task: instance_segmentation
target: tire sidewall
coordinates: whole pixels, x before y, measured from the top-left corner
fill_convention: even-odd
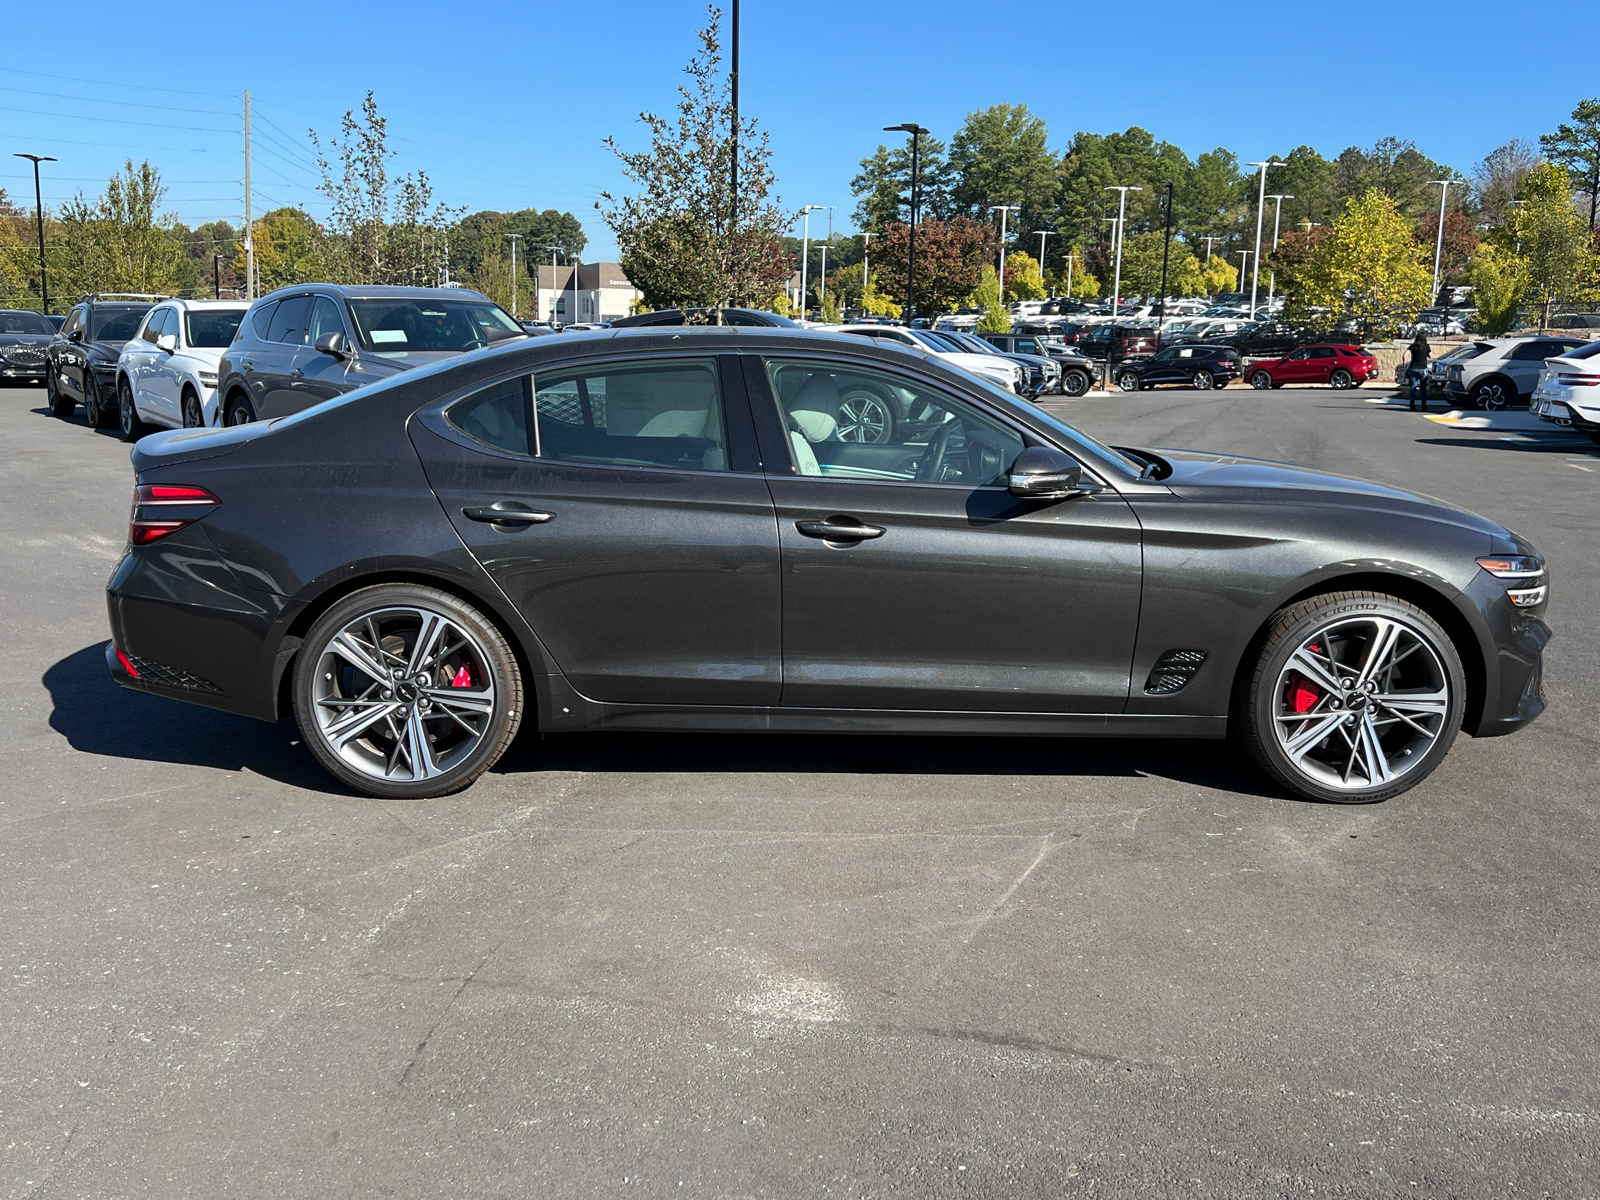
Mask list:
[[[345,785],[363,794],[392,799],[425,799],[461,790],[494,765],[516,734],[524,715],[523,683],[517,660],[504,635],[479,609],[449,593],[419,585],[383,584],[359,590],[333,604],[312,626],[295,660],[292,687],[294,713],[303,739],[320,765]],[[331,637],[363,613],[396,607],[416,607],[438,611],[469,630],[492,660],[497,705],[491,725],[471,755],[440,776],[422,782],[382,781],[351,766],[328,744],[314,717],[314,677]]]
[[[1271,631],[1257,659],[1257,668],[1241,695],[1243,719],[1248,723],[1248,746],[1257,762],[1278,782],[1301,797],[1330,803],[1361,804],[1385,800],[1425,781],[1448,754],[1462,722],[1466,696],[1465,674],[1457,649],[1442,628],[1422,610],[1395,598],[1378,594],[1345,594],[1313,598],[1284,611],[1285,620]],[[1275,730],[1277,681],[1293,652],[1318,629],[1342,619],[1375,616],[1395,620],[1427,638],[1450,680],[1451,702],[1440,732],[1419,763],[1394,782],[1364,789],[1337,789],[1322,784],[1302,774],[1290,762],[1278,743]]]
[[[1256,371],[1251,373],[1250,378],[1251,387],[1257,390],[1270,390],[1272,384],[1272,380],[1270,374],[1264,371]],[[1266,382],[1257,382],[1263,378]]]

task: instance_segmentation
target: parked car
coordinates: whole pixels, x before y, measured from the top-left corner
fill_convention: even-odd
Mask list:
[[[718,729],[1235,737],[1278,786],[1318,801],[1375,802],[1413,787],[1440,765],[1457,734],[1509,734],[1538,717],[1549,575],[1536,547],[1497,523],[1433,499],[1312,470],[1209,453],[1109,447],[948,365],[875,340],[798,331],[697,329],[519,340],[277,421],[236,428],[157,433],[136,445],[129,543],[108,584],[108,668],[121,686],[275,722],[292,712],[311,755],[345,786],[379,797],[422,798],[462,789],[496,762],[524,723],[540,731]],[[876,445],[836,438],[839,397],[862,385],[897,395],[919,419]]]
[[[66,318],[66,314],[45,314],[44,319],[50,323],[53,331],[59,331],[64,325]]]
[[[1430,393],[1443,393],[1445,387],[1446,373],[1450,364],[1463,362],[1481,352],[1479,344],[1473,341],[1451,348],[1435,357],[1430,358],[1425,372],[1427,385]],[[1397,366],[1396,384],[1404,386],[1408,379],[1405,359],[1403,355]]]
[[[633,315],[610,322],[613,328],[629,328],[663,326],[700,325],[751,326],[785,328],[800,328],[798,324],[782,314],[762,310],[735,308],[692,308],[687,310],[679,309],[667,309]]]
[[[1125,392],[1150,389],[1162,384],[1182,384],[1202,391],[1224,386],[1239,377],[1239,352],[1231,347],[1179,345],[1167,347],[1147,358],[1126,362],[1117,368],[1115,376],[1118,387]]]
[[[62,327],[48,342],[45,380],[49,405],[55,417],[70,418],[82,403],[87,421],[95,428],[109,427],[117,421],[115,386],[116,364],[125,342],[135,334],[144,316],[155,303],[167,297],[136,294],[102,294],[84,297],[70,310]]]
[[[1566,355],[1590,340],[1581,336],[1555,337],[1534,335],[1475,341],[1477,354],[1449,363],[1445,372],[1445,393],[1450,402],[1465,408],[1500,410],[1525,403],[1537,384],[1546,359]]]
[[[869,338],[935,355],[951,365],[970,372],[1008,391],[1021,395],[1027,388],[1027,372],[1020,365],[990,355],[952,349],[946,344],[929,335],[932,331],[896,326],[865,325],[848,325],[837,328],[838,332]]]
[[[1002,351],[1010,354],[1041,355],[1054,359],[1059,368],[1059,392],[1071,397],[1081,396],[1087,392],[1093,384],[1094,368],[1082,351],[1062,340],[1049,339],[1032,332],[1025,332],[1020,325],[1018,331],[1008,334],[989,334],[977,335]]]
[[[125,342],[116,365],[115,381],[119,421],[124,440],[134,441],[158,428],[202,427],[220,424],[216,395],[219,362],[238,331],[239,325],[250,305],[241,301],[172,299],[157,305],[147,313],[134,337]]]
[[[1131,357],[1155,352],[1157,339],[1153,330],[1114,323],[1105,323],[1087,329],[1067,339],[1068,343],[1076,346],[1087,358],[1119,362]]]
[[[309,284],[287,286],[255,301],[218,365],[222,421],[229,426],[288,415],[362,386],[428,364],[504,341],[528,336],[511,316],[482,294],[462,289]]]
[[[1275,321],[1262,321],[1244,326],[1219,338],[1209,339],[1234,347],[1243,358],[1282,357],[1310,338],[1306,330]]]
[[[1376,358],[1362,347],[1343,344],[1322,344],[1302,347],[1279,359],[1251,364],[1248,375],[1251,385],[1258,389],[1278,388],[1287,385],[1327,384],[1338,389],[1357,386],[1379,375]]]
[[[39,313],[27,310],[0,310],[0,379],[8,383],[43,383],[46,375],[47,347],[56,329]]]
[[[1541,419],[1572,428],[1600,445],[1600,341],[1594,341],[1547,360],[1533,394],[1532,408]]]
[[[974,334],[937,330],[957,350],[997,356],[1022,366],[1027,373],[1027,382],[1023,394],[1029,398],[1059,392],[1061,384],[1061,368],[1054,358],[1043,355],[1008,352],[994,345],[989,341]]]

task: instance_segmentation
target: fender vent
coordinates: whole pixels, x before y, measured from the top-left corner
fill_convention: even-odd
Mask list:
[[[134,668],[140,681],[169,688],[220,694],[222,690],[209,680],[188,673],[138,656],[128,655],[128,660]]]
[[[1207,657],[1207,651],[1191,649],[1171,649],[1162,654],[1154,664],[1144,689],[1146,695],[1170,695],[1183,689],[1193,678]]]

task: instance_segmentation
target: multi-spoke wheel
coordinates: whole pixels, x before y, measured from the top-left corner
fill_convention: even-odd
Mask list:
[[[1063,371],[1061,386],[1062,394],[1074,398],[1081,396],[1088,392],[1092,384],[1089,374],[1082,370],[1071,369]]]
[[[198,428],[204,426],[203,410],[197,394],[191,389],[185,387],[181,403],[183,427],[188,428]]]
[[[1198,390],[1209,390],[1213,387],[1214,379],[1212,372],[1206,369],[1198,369],[1192,379],[1192,386]]]
[[[847,387],[841,397],[835,433],[839,441],[875,444],[887,444],[893,437],[894,420],[889,404],[875,392],[861,387]]]
[[[294,688],[296,713],[303,736],[323,767],[354,788],[376,796],[422,798],[464,788],[498,759],[516,732],[522,713],[521,679],[515,659],[500,632],[472,607],[443,591],[407,585],[381,585],[355,593],[334,605],[310,630],[297,658]]]
[[[1361,592],[1315,597],[1279,612],[1273,620],[1253,674],[1241,678],[1240,706],[1245,744],[1260,765],[1286,787],[1308,798],[1338,802],[1368,802],[1385,799],[1412,787],[1432,772],[1448,751],[1463,717],[1464,677],[1460,659],[1450,638],[1426,613],[1392,596]]]
[[[1250,375],[1250,382],[1252,387],[1258,390],[1267,390],[1274,387],[1273,379],[1269,372],[1262,370],[1257,370]]]
[[[1134,392],[1140,389],[1141,385],[1140,375],[1132,371],[1126,371],[1119,375],[1117,381],[1118,387],[1125,392]]]

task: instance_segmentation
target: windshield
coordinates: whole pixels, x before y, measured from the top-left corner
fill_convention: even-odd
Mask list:
[[[49,335],[54,332],[54,327],[39,314],[23,311],[0,312],[0,334]]]
[[[1595,341],[1570,351],[1560,356],[1569,359],[1587,359],[1600,353],[1600,341]]]
[[[1098,457],[1103,461],[1137,477],[1144,471],[1147,464],[1104,444],[1062,421],[1044,409],[1026,402],[1007,389],[974,372],[968,372],[968,385],[981,388],[992,396],[997,397],[1008,407],[1025,409],[1033,419],[1046,425],[1066,442],[1068,449],[1082,449],[1087,457]]]
[[[350,300],[350,306],[363,347],[371,351],[394,353],[419,352],[463,352],[508,339],[528,336],[512,317],[491,301],[400,297],[396,298]]]
[[[89,341],[126,342],[134,336],[143,317],[152,305],[147,305],[132,309],[95,309]]]
[[[945,332],[944,336],[957,344],[960,349],[976,353],[1001,354],[991,343],[974,335],[958,332]]]
[[[188,345],[195,348],[225,348],[231,343],[246,311],[245,307],[234,310],[197,310],[188,312],[185,317]]]

